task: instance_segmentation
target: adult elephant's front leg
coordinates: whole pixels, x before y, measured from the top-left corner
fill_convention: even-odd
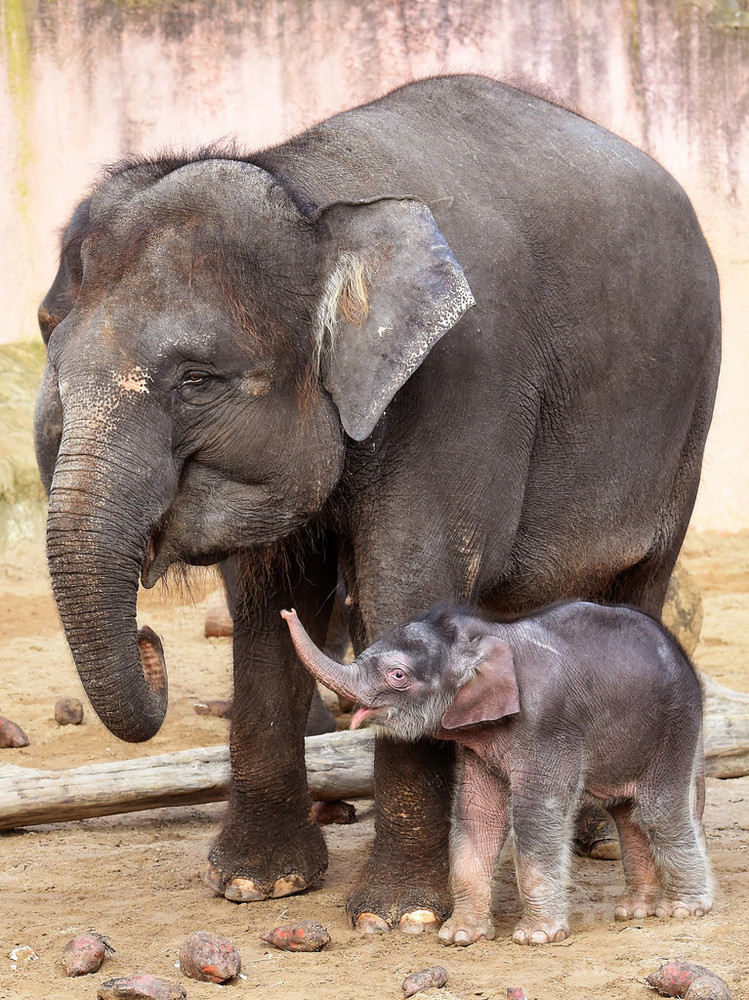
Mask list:
[[[304,733],[314,682],[297,660],[279,609],[296,605],[323,643],[329,608],[320,606],[335,587],[335,566],[327,589],[317,590],[309,578],[290,590],[278,580],[262,582],[266,597],[272,595],[261,611],[246,593],[231,601],[234,624],[234,705],[230,742],[231,780],[228,807],[219,836],[210,850],[207,882],[218,893],[233,901],[245,902],[298,893],[320,881],[327,867],[327,850],[309,798],[304,757]]]
[[[375,840],[371,855],[360,880],[347,902],[346,909],[354,925],[362,931],[385,931],[395,927],[408,932],[417,932],[439,924],[450,914],[452,902],[449,886],[449,839],[454,760],[454,746],[437,741],[426,741],[404,744],[384,737],[377,741],[375,760]]]

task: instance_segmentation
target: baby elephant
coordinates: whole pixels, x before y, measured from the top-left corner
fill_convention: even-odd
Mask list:
[[[518,944],[556,943],[568,937],[563,886],[575,813],[586,798],[597,800],[613,817],[619,834],[626,889],[616,906],[616,919],[703,915],[711,909],[711,881],[701,833],[704,787],[701,690],[694,669],[676,641],[658,622],[631,608],[567,601],[510,622],[492,623],[463,610],[440,607],[393,630],[346,667],[324,656],[309,639],[294,611],[283,612],[299,655],[311,673],[339,694],[362,705],[351,722],[354,729],[366,720],[399,738],[414,739],[428,735],[457,742],[463,749],[451,840],[451,880],[455,911],[439,932],[443,941],[462,945],[495,937],[490,908],[492,873],[511,827],[514,835],[515,863],[524,912],[512,935]]]

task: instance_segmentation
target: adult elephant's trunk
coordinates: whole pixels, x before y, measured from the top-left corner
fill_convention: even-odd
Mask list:
[[[147,435],[158,436],[147,421],[141,421],[139,437],[116,435],[123,444],[117,445],[111,427],[96,430],[89,417],[84,430],[75,431],[74,422],[67,420],[51,485],[47,535],[47,547],[51,579],[60,616],[82,683],[95,711],[112,733],[124,741],[141,742],[151,738],[159,729],[167,708],[167,680],[160,640],[150,629],[138,630],[136,615],[138,585],[145,554],[155,524],[167,506],[164,487],[173,488],[172,477],[154,455],[155,440],[140,440]]]

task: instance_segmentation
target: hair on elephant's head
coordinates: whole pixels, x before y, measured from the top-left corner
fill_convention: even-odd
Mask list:
[[[175,562],[210,563],[237,549],[274,542],[299,528],[322,508],[340,478],[347,439],[364,440],[398,390],[473,301],[467,282],[428,208],[417,200],[376,191],[368,201],[309,207],[284,183],[251,162],[206,152],[195,157],[141,161],[115,167],[76,210],[63,240],[59,272],[38,313],[49,356],[37,403],[35,430],[39,467],[49,493],[48,554],[55,597],[73,654],[91,703],[112,732],[126,740],[146,740],[159,729],[166,707],[166,679],[155,669],[151,639],[136,629],[136,597],[140,578],[149,587]]]

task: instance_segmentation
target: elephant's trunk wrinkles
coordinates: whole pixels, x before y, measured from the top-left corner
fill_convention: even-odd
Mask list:
[[[355,690],[355,677],[356,665],[345,666],[327,657],[313,642],[299,620],[296,610],[280,612],[288,625],[291,637],[298,655],[309,671],[321,682],[340,696],[354,702],[361,701],[361,694]]]
[[[154,511],[153,471],[145,470],[142,456],[114,454],[110,442],[103,455],[102,441],[74,440],[64,434],[51,487],[47,534],[48,559],[53,588],[62,623],[85,691],[99,717],[114,735],[130,743],[148,740],[159,730],[167,708],[168,686],[161,641],[150,628],[138,629],[136,615],[140,571],[158,512]]]

